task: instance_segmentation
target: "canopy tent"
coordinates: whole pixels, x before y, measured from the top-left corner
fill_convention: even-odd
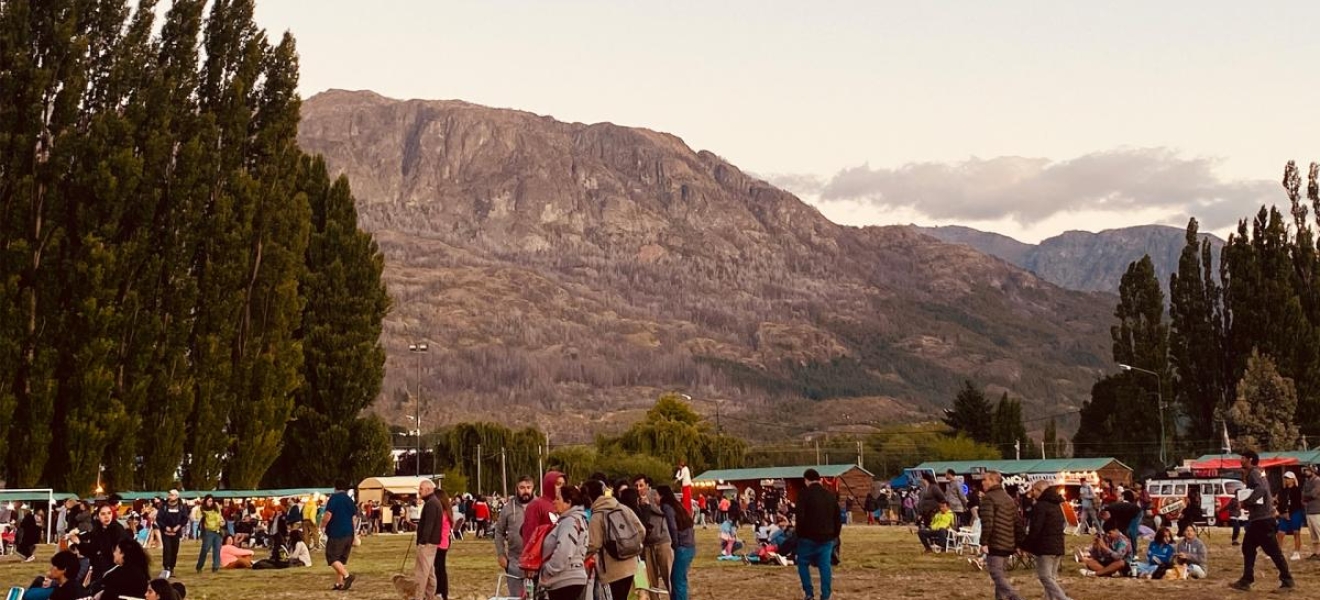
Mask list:
[[[13,503],[17,502],[32,503],[45,503],[53,499],[56,503],[68,498],[77,498],[73,494],[58,492],[51,493],[44,490],[22,490],[10,491],[0,490],[0,503]]]
[[[387,494],[392,495],[415,495],[421,482],[429,479],[425,477],[407,476],[396,476],[394,477],[371,477],[363,480],[358,486],[358,495],[356,499],[360,502],[373,501],[380,502],[384,500]]]
[[[1236,455],[1225,455],[1207,455],[1193,461],[1191,465],[1192,469],[1198,471],[1239,470],[1242,468],[1240,458]],[[1267,468],[1305,464],[1309,464],[1309,461],[1300,460],[1296,453],[1261,453],[1260,467]]]

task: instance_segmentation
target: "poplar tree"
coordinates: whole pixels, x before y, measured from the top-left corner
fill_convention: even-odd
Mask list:
[[[298,334],[303,354],[304,383],[296,395],[295,421],[291,422],[278,460],[268,479],[281,485],[300,485],[326,481],[350,469],[355,451],[379,434],[365,423],[359,423],[359,414],[372,404],[380,392],[385,356],[379,341],[382,321],[391,304],[382,280],[384,258],[373,238],[358,228],[355,202],[345,176],[331,182],[322,158],[303,157],[299,172],[299,192],[306,196],[311,210],[311,231],[300,288],[305,304]],[[386,432],[386,457],[390,441]]]
[[[1155,376],[1132,370],[1106,376],[1093,385],[1091,399],[1082,406],[1080,427],[1074,438],[1074,453],[1079,456],[1113,455],[1139,471],[1164,467],[1159,460],[1161,414],[1157,399],[1161,397],[1163,383],[1168,380],[1168,334],[1163,319],[1164,310],[1163,295],[1151,260],[1147,256],[1130,264],[1121,280],[1119,293],[1120,299],[1115,311],[1116,325],[1111,327],[1112,353],[1115,363],[1124,364],[1156,373]],[[1171,431],[1175,421],[1167,409],[1164,414],[1166,431]]]
[[[1216,420],[1229,403],[1228,371],[1224,353],[1222,301],[1214,270],[1212,249],[1209,240],[1200,239],[1197,219],[1191,219],[1186,229],[1186,243],[1181,253],[1177,271],[1170,278],[1170,307],[1169,350],[1170,362],[1174,375],[1172,382],[1173,403],[1184,417],[1188,437],[1195,440],[1213,439],[1217,430]]]
[[[1011,459],[1016,458],[1020,451],[1023,456],[1032,456],[1032,444],[1026,433],[1020,401],[1010,398],[1005,392],[996,405],[991,422],[991,444],[998,448],[1004,459]]]

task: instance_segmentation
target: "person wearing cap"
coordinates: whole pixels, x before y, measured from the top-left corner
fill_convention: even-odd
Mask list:
[[[1302,500],[1305,505],[1306,520],[1312,544],[1312,552],[1308,559],[1313,560],[1320,560],[1320,477],[1316,473],[1315,467],[1311,465],[1303,466]]]
[[[1239,503],[1248,513],[1249,523],[1245,532],[1242,548],[1244,560],[1242,578],[1229,584],[1230,589],[1249,592],[1254,581],[1257,550],[1263,550],[1278,570],[1281,583],[1280,591],[1289,592],[1296,587],[1287,562],[1282,553],[1275,535],[1276,529],[1275,512],[1271,488],[1259,464],[1260,460],[1258,453],[1249,449],[1240,453],[1243,477],[1250,494]]]
[[[842,520],[836,495],[821,485],[821,477],[815,469],[810,468],[805,470],[803,478],[806,486],[799,495],[795,513],[796,531],[799,539],[796,551],[796,562],[805,600],[812,600],[814,596],[810,567],[815,565],[820,573],[821,600],[830,600],[832,591],[832,570],[831,559],[836,541],[841,533]]]
[[[1277,535],[1280,547],[1283,547],[1287,536],[1291,534],[1294,538],[1294,551],[1291,556],[1291,560],[1301,560],[1301,532],[1305,523],[1305,506],[1302,499],[1303,495],[1296,473],[1289,471],[1284,473],[1284,484],[1278,499],[1279,526]]]

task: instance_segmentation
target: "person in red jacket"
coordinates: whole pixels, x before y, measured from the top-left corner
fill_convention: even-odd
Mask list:
[[[484,496],[478,495],[474,498],[473,513],[473,517],[477,526],[476,534],[478,538],[488,535],[490,518],[491,514],[489,506]]]
[[[566,483],[563,474],[557,471],[549,471],[544,476],[539,496],[527,505],[524,514],[524,519],[520,530],[523,541],[531,540],[538,526],[551,524],[550,516],[554,509],[554,500],[557,496],[557,490]]]

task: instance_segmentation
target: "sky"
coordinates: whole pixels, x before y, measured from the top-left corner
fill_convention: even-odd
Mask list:
[[[706,149],[810,202],[835,221],[848,224],[963,224],[1034,242],[1070,229],[1094,230],[1146,223],[1185,225],[1190,216],[1221,236],[1264,203],[1287,202],[1279,183],[1286,160],[1320,160],[1314,140],[1320,131],[1320,82],[1314,73],[1320,53],[1320,3],[1168,2],[785,2],[769,1],[645,2],[374,0],[258,0],[257,20],[273,33],[291,29],[299,43],[304,97],[329,89],[369,89],[393,98],[452,99],[525,110],[572,122],[610,122],[674,133],[695,150]]]

